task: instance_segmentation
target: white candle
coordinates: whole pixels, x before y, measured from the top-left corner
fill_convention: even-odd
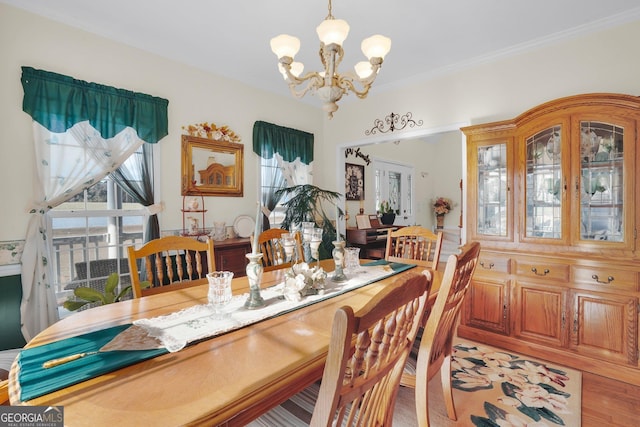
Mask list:
[[[252,246],[252,251],[253,255],[258,253],[258,239],[260,232],[262,216],[260,202],[257,202],[257,212],[256,216],[255,225],[254,238]]]
[[[339,210],[337,202],[336,205],[336,228],[335,226],[336,232],[336,239],[337,241],[341,241],[341,237],[339,231]]]

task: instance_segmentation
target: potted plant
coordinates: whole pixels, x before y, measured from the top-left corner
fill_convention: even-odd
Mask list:
[[[336,240],[336,230],[332,222],[328,217],[323,207],[323,203],[327,203],[336,206],[341,196],[340,193],[322,189],[316,186],[308,184],[303,184],[281,189],[276,192],[276,196],[287,201],[282,204],[286,209],[285,217],[281,225],[281,228],[290,230],[292,227],[299,226],[304,222],[314,222],[316,226],[323,229],[322,242],[319,248],[319,253],[320,259],[327,259],[332,257],[332,251],[334,247],[332,242]],[[338,206],[337,210],[340,217],[343,217],[343,212]]]
[[[392,225],[395,220],[397,212],[391,208],[390,202],[383,200],[380,205],[379,212],[381,215],[380,220],[382,224],[387,225]]]
[[[124,288],[116,295],[116,291],[119,281],[119,274],[113,273],[108,276],[106,281],[104,294],[95,289],[87,287],[78,287],[74,289],[74,294],[75,298],[70,298],[63,303],[64,308],[70,311],[75,311],[88,304],[93,304],[97,306],[109,304],[123,300],[126,295],[130,292],[132,287],[128,286]],[[142,288],[150,287],[150,282],[146,281],[140,283]]]

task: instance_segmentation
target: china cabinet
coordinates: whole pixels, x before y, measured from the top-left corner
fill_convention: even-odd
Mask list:
[[[467,138],[468,191],[467,198],[467,227],[469,239],[480,241],[482,248],[478,266],[461,315],[460,336],[500,346],[624,381],[640,384],[640,366],[638,360],[638,316],[640,297],[640,252],[637,246],[637,223],[640,210],[636,176],[640,175],[637,146],[640,115],[640,97],[620,94],[587,94],[558,99],[534,108],[511,120],[462,128]]]

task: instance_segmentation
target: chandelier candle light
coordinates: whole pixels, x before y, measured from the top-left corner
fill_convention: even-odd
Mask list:
[[[374,35],[362,41],[361,48],[368,61],[361,61],[354,66],[355,74],[351,73],[338,74],[337,69],[344,56],[342,45],[349,33],[349,24],[344,20],[334,18],[332,14],[332,1],[328,0],[328,16],[316,29],[320,42],[320,58],[325,70],[319,72],[313,71],[300,77],[305,66],[299,62],[294,62],[294,58],[300,48],[300,39],[286,34],[282,34],[271,39],[270,44],[272,50],[277,56],[279,60],[279,69],[287,82],[293,95],[299,99],[309,92],[316,94],[323,103],[323,109],[331,119],[338,108],[337,103],[350,90],[362,99],[366,97],[371,86],[374,81],[386,55],[389,51],[391,46],[391,39],[381,35]],[[296,87],[307,81],[307,85],[298,91]],[[353,82],[357,82],[362,86],[362,90],[357,89]]]

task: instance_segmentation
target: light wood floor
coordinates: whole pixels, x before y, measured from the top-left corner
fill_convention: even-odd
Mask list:
[[[621,426],[635,427],[640,425],[640,386],[635,386],[625,383],[616,381],[589,373],[583,371],[582,398],[582,427]]]

